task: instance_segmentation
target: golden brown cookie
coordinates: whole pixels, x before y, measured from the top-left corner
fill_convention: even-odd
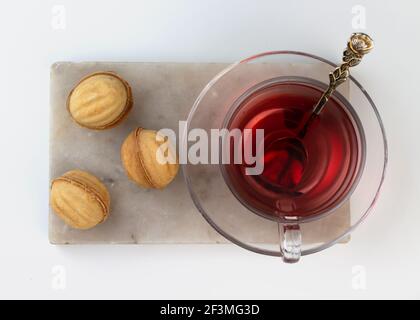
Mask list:
[[[123,165],[129,178],[141,186],[147,188],[163,189],[176,177],[179,167],[176,156],[169,147],[169,142],[153,130],[147,130],[142,128],[138,128],[131,133],[126,139],[121,148],[121,157]],[[171,159],[173,163],[160,163],[157,155],[159,150],[161,151],[162,158]]]
[[[99,179],[89,173],[78,170],[74,170],[66,173],[62,176],[53,180],[51,187],[50,200],[51,205],[54,211],[59,217],[63,219],[65,223],[74,228],[79,229],[89,229],[106,220],[110,211],[110,196],[107,188],[103,185]]]
[[[70,114],[74,121],[80,125],[87,128],[97,130],[102,130],[114,127],[124,119],[131,109],[133,105],[133,101],[131,89],[128,83],[118,75],[112,72],[98,72],[89,75],[81,80],[73,89],[70,93],[67,100],[67,107]]]

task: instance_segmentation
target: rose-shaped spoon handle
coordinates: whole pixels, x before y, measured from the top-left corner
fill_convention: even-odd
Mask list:
[[[334,91],[338,86],[346,81],[349,76],[349,68],[358,65],[361,61],[364,55],[368,53],[374,48],[373,41],[367,34],[361,33],[353,33],[350,38],[348,42],[347,47],[343,54],[343,63],[332,72],[329,75],[329,79],[330,81],[329,86],[313,109],[313,113],[316,115],[319,115],[326,104],[329,98]]]

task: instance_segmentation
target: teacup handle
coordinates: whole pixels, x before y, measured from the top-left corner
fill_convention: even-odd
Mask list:
[[[280,247],[282,254],[283,261],[286,263],[295,263],[299,261],[301,256],[301,252],[302,238],[300,226],[297,224],[284,224],[278,223],[280,238]]]

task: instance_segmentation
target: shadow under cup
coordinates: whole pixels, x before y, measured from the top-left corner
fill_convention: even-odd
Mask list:
[[[223,127],[231,133],[238,129],[242,134],[240,140],[231,134],[224,138],[222,150],[229,154],[227,164],[221,165],[222,174],[229,188],[238,200],[251,211],[267,218],[285,222],[302,221],[318,218],[333,211],[349,198],[356,185],[363,170],[365,149],[365,142],[363,128],[357,114],[348,102],[341,94],[337,93],[332,96],[320,115],[314,121],[310,121],[313,108],[327,86],[311,79],[299,78],[283,78],[279,77],[262,82],[246,91],[231,107],[224,121]],[[255,163],[246,163],[244,155],[248,152]],[[246,171],[255,166],[257,161],[261,170]],[[256,136],[257,130],[263,130],[260,140]],[[234,159],[241,159],[236,164]]]

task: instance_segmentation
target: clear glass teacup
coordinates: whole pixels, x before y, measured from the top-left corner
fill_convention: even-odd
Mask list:
[[[359,83],[352,77],[334,93],[319,120],[304,136],[298,138],[299,126],[305,119],[311,106],[327,87],[329,72],[336,66],[327,60],[302,52],[279,51],[260,54],[233,64],[218,75],[206,86],[197,99],[189,115],[182,142],[189,146],[188,134],[195,129],[204,130],[210,138],[214,130],[239,129],[242,133],[250,128],[250,138],[259,129],[264,129],[262,149],[254,138],[250,148],[256,159],[260,156],[263,169],[248,175],[249,163],[236,163],[230,136],[223,138],[218,151],[218,163],[190,163],[183,165],[183,172],[193,201],[205,219],[223,236],[239,246],[258,253],[282,257],[285,262],[297,262],[301,256],[318,252],[347,239],[349,235],[366,217],[377,199],[384,177],[387,161],[387,145],[383,125],[378,112],[371,98]],[[247,137],[242,136],[240,154],[244,147]],[[223,158],[227,152],[230,156],[228,162]],[[209,146],[209,153],[216,151]]]

